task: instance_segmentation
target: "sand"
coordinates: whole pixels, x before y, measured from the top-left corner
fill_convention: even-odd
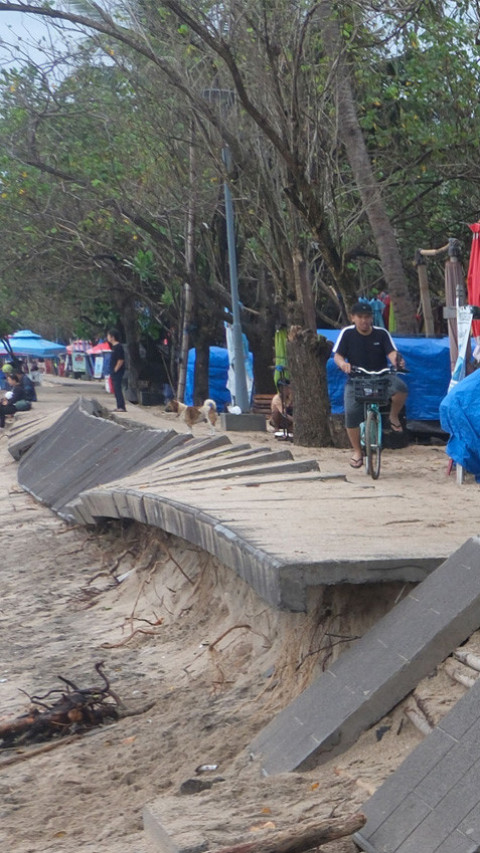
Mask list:
[[[263,778],[246,749],[254,734],[394,602],[399,584],[375,587],[375,605],[370,590],[335,591],[326,617],[322,590],[306,614],[275,613],[227,568],[187,543],[137,525],[112,522],[95,531],[69,526],[17,487],[16,464],[7,452],[7,436],[1,438],[0,540],[2,545],[0,624],[0,723],[5,723],[28,710],[31,697],[60,687],[59,674],[84,688],[101,683],[93,666],[102,660],[113,690],[131,711],[153,706],[136,716],[129,716],[33,757],[29,746],[0,751],[0,841],[3,849],[23,853],[72,850],[81,853],[145,853],[148,848],[142,821],[142,807],[154,801],[176,833],[202,831],[213,846],[290,827],[298,822],[351,816],[424,737],[404,712],[418,700],[435,724],[467,689],[452,681],[443,665],[387,716],[363,735],[351,750],[314,771]],[[426,521],[434,538],[438,524],[451,526],[453,539],[477,533],[470,512],[479,488],[469,477],[461,488],[447,475],[444,448],[416,446],[385,455],[384,477],[395,476],[398,488],[423,493]],[[55,382],[42,386],[34,414],[68,404],[80,392],[114,406],[99,384]],[[348,467],[348,451],[292,448],[295,456],[317,456],[324,471]],[[128,416],[162,428],[182,428],[174,418],[157,409],[130,408]],[[201,793],[180,795],[180,786],[189,779],[212,782],[211,789]],[[353,853],[355,846],[349,838],[322,847],[331,853]],[[247,435],[251,443],[277,444],[272,434]],[[480,641],[475,633],[468,646],[478,654]],[[215,765],[215,769],[197,772],[201,765]],[[366,477],[362,472],[349,472],[348,477]],[[350,511],[349,524],[355,524],[355,513]]]

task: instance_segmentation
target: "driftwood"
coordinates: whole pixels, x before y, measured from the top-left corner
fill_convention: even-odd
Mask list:
[[[471,675],[465,671],[463,672],[451,664],[447,662],[445,669],[450,678],[465,687],[470,688],[474,685],[478,678],[478,675]]]
[[[411,706],[406,706],[404,713],[413,724],[422,734],[427,735],[433,730],[433,726],[428,721],[423,712],[418,708],[414,708]]]
[[[476,671],[480,673],[480,657],[472,653],[465,649],[457,649],[453,654],[456,659],[462,663],[470,667]]]
[[[58,678],[66,687],[53,689],[41,696],[28,696],[33,705],[27,713],[7,722],[0,723],[0,734],[1,748],[6,748],[30,742],[39,742],[60,736],[71,735],[90,727],[100,725],[107,719],[118,719],[118,709],[122,704],[116,694],[111,690],[109,682],[103,671],[103,662],[95,664],[95,669],[104,682],[104,687],[80,688],[71,681],[61,676]],[[59,697],[52,705],[44,701],[55,696]]]
[[[361,829],[366,824],[366,818],[362,813],[358,813],[348,818],[342,819],[333,819],[309,824],[300,829],[296,827],[286,831],[272,834],[265,838],[218,849],[215,853],[302,853],[342,837],[348,836]]]
[[[23,752],[16,752],[16,754],[0,761],[0,771],[4,767],[13,765],[53,750],[61,746],[66,746],[80,739],[83,735],[79,733],[60,738],[49,742],[37,748],[30,748]],[[126,708],[118,710],[118,719],[123,719],[130,716],[136,716],[145,713],[157,704],[155,700],[135,709],[130,709]],[[100,734],[99,731],[89,731],[88,736]]]

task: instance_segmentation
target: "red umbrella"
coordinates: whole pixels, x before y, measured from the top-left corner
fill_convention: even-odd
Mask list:
[[[480,222],[469,226],[473,234],[467,279],[468,305],[480,306],[480,244],[479,240],[480,228]],[[480,335],[480,320],[475,320],[472,324],[472,334],[476,337]]]

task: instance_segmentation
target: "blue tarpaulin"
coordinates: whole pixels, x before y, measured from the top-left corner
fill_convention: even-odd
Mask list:
[[[480,370],[476,370],[456,385],[452,389],[442,401],[440,407],[440,419],[442,428],[451,435],[447,444],[446,452],[454,462],[463,467],[479,479],[480,475]]]
[[[439,420],[439,405],[447,391],[451,376],[449,338],[420,338],[392,336],[395,345],[405,358],[408,374],[402,376],[409,388],[409,394],[406,405],[407,420]],[[328,389],[333,414],[343,413],[343,390],[346,378],[336,365],[331,357],[327,364]],[[319,330],[318,333],[334,343],[339,335],[338,330]]]
[[[408,420],[439,420],[439,411],[440,403],[447,392],[451,376],[449,338],[416,338],[392,336],[397,349],[401,352],[405,359],[409,373],[402,377],[410,388],[406,406]],[[226,386],[228,371],[228,351],[221,347],[210,347],[209,394],[215,401],[220,412],[232,401]],[[343,413],[343,390],[346,379],[331,357],[327,364],[328,388],[333,414]],[[195,349],[189,351],[187,371],[185,402],[189,405],[193,404]],[[334,344],[339,334],[339,330],[318,330],[318,334],[323,335]]]
[[[209,352],[209,397],[215,401],[219,412],[225,411],[227,405],[231,405],[231,396],[227,387],[229,363],[229,357],[227,348],[212,346]],[[194,349],[190,349],[188,354],[186,385],[185,392],[185,403],[188,405],[193,405],[194,397],[194,373],[196,353]],[[250,366],[253,371],[253,358],[251,353],[249,353]]]

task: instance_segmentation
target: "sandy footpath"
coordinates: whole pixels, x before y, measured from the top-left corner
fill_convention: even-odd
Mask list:
[[[97,531],[69,527],[17,487],[16,464],[7,452],[7,436],[0,438],[0,540],[2,547],[0,622],[0,714],[2,726],[29,708],[29,698],[59,687],[59,674],[83,688],[101,684],[93,666],[102,660],[113,690],[130,710],[152,707],[33,757],[27,747],[0,750],[0,840],[3,849],[23,853],[54,851],[84,853],[144,853],[147,849],[142,827],[142,807],[162,795],[166,812],[190,827],[193,819],[212,825],[228,844],[245,834],[284,828],[300,821],[348,816],[360,809],[363,802],[423,737],[404,714],[411,697],[361,737],[355,747],[325,766],[310,772],[263,779],[245,749],[255,733],[304,687],[399,594],[399,585],[384,585],[366,617],[366,595],[360,591],[346,601],[339,589],[326,619],[321,592],[310,614],[275,613],[226,568],[186,543],[136,525],[109,523]],[[447,475],[444,448],[416,446],[385,455],[384,477],[395,477],[396,490],[424,495],[425,520],[435,538],[437,525],[449,525],[455,542],[477,533],[475,506],[478,486],[470,479],[461,488]],[[465,691],[440,666],[434,677],[422,681],[415,693],[435,723]],[[114,406],[99,384],[54,382],[41,386],[34,414],[68,405],[78,393],[96,397],[105,405]],[[323,471],[348,469],[348,451],[291,448],[296,456],[318,458]],[[174,417],[156,409],[129,408],[128,416],[162,428],[183,428]],[[192,778],[211,781],[211,789],[201,794],[179,794],[181,784]],[[229,434],[232,440],[278,445],[272,434]],[[325,845],[324,850],[351,853],[355,848],[349,839]],[[215,771],[195,772],[202,764],[217,765]],[[468,646],[478,653],[480,642],[475,634]],[[348,477],[368,480],[363,473],[348,470]],[[355,511],[349,508],[348,524],[355,525]],[[343,645],[332,639],[341,633]]]

